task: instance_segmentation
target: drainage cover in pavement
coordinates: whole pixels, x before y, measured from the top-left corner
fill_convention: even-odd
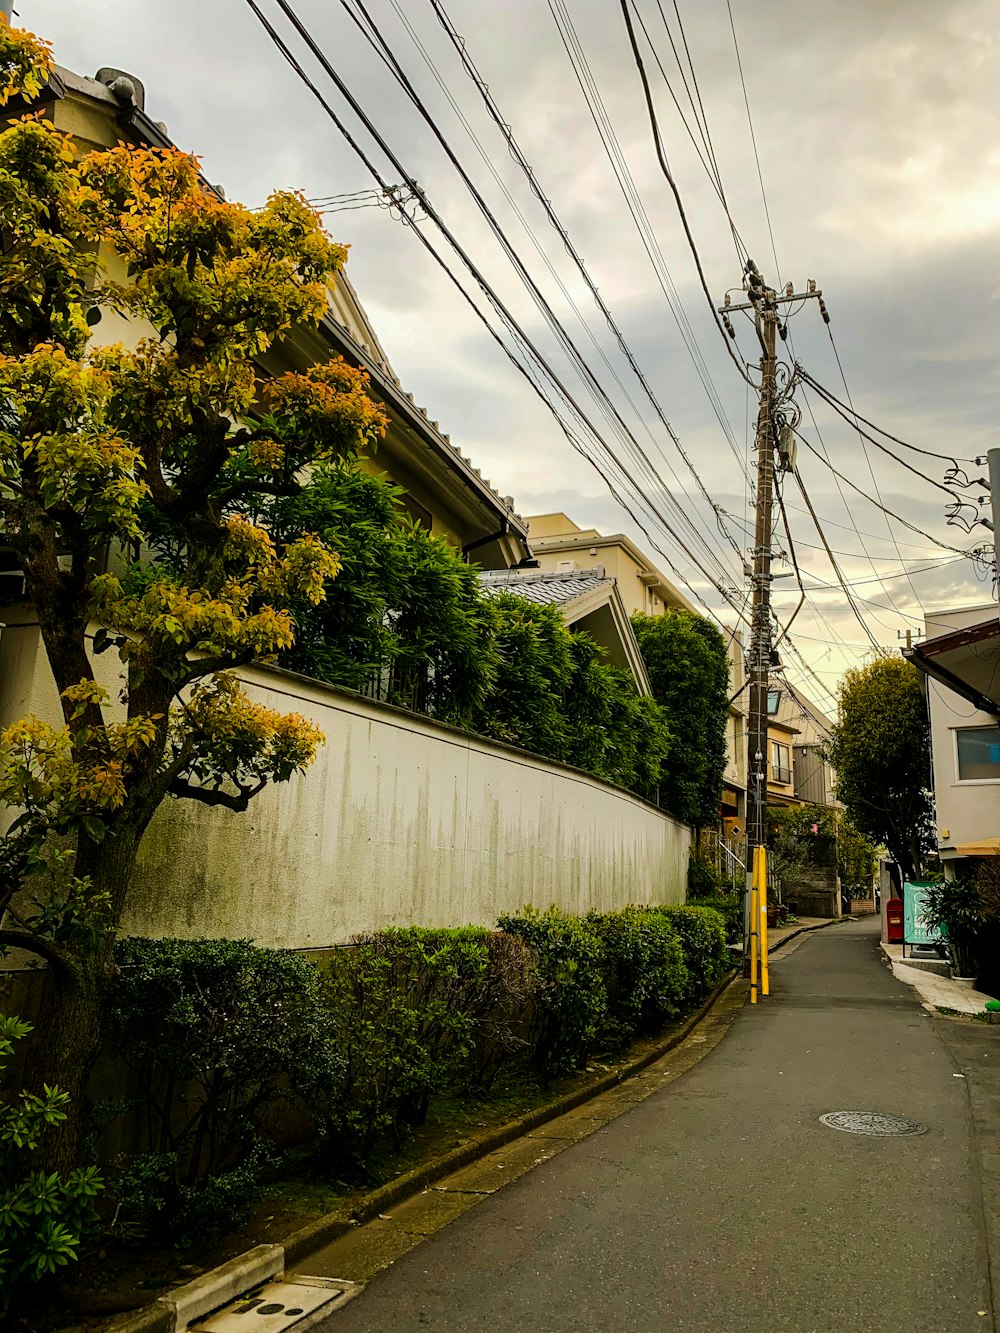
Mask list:
[[[819,1117],[820,1121],[829,1127],[851,1133],[877,1137],[918,1135],[926,1132],[926,1127],[906,1118],[873,1112],[855,1111],[838,1111],[825,1114]]]
[[[357,1290],[356,1284],[340,1280],[291,1275],[270,1281],[258,1288],[253,1296],[237,1298],[212,1315],[197,1321],[193,1327],[193,1333],[273,1333],[292,1328],[306,1317],[332,1311],[345,1303]]]

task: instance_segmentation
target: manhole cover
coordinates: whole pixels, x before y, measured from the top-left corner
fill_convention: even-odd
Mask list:
[[[829,1127],[851,1133],[877,1137],[918,1135],[926,1132],[926,1127],[907,1118],[871,1112],[857,1111],[838,1111],[825,1114],[819,1117],[820,1121]]]

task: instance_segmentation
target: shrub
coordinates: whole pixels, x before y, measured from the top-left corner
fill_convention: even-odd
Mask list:
[[[15,1285],[40,1280],[78,1257],[79,1243],[94,1215],[93,1200],[104,1186],[95,1167],[76,1168],[64,1176],[28,1169],[28,1157],[38,1148],[46,1127],[64,1121],[69,1097],[57,1088],[45,1086],[41,1095],[21,1092],[0,1106],[0,1160],[3,1169],[0,1184],[0,1309],[5,1312]],[[0,1073],[4,1070],[16,1043],[31,1032],[31,1025],[13,1016],[0,1014]]]
[[[688,982],[681,941],[672,923],[664,916],[635,907],[627,907],[619,912],[587,915],[586,923],[600,941],[603,952],[603,967],[608,999],[608,1036],[625,1043],[635,1034],[655,1031],[682,1009]]]
[[[665,917],[674,926],[681,939],[688,978],[685,1000],[689,1004],[695,1004],[720,982],[732,966],[726,940],[723,916],[711,907],[687,905],[683,906],[656,906],[647,910]]]
[[[184,1184],[180,1177],[180,1160],[177,1153],[145,1153],[131,1160],[117,1179],[115,1189],[118,1210],[117,1231],[126,1239],[139,1241],[164,1228],[180,1249],[187,1249],[225,1234],[243,1223],[260,1194],[259,1173],[266,1157],[258,1144],[243,1163],[229,1171],[206,1175],[194,1184]]]
[[[585,920],[565,914],[553,906],[544,912],[528,906],[518,915],[502,916],[498,923],[500,929],[520,938],[537,953],[538,985],[531,1028],[531,1045],[534,1061],[546,1078],[558,1077],[582,1065],[606,1021],[607,1001],[601,942]]]
[[[700,899],[688,899],[687,905],[693,907],[704,907],[716,912],[723,918],[726,940],[728,944],[742,943],[744,924],[744,905],[742,895],[731,893],[711,895]]]
[[[257,948],[245,941],[211,940],[196,941],[127,939],[117,945],[119,975],[109,1000],[109,1031],[118,1055],[132,1072],[137,1097],[147,1114],[135,1119],[146,1154],[154,1154],[167,1179],[162,1182],[163,1207],[121,1208],[122,1225],[138,1232],[150,1228],[156,1215],[169,1225],[191,1226],[198,1186],[206,1199],[228,1193],[249,1199],[254,1168],[264,1156],[260,1146],[268,1137],[267,1110],[286,1098],[306,1107],[327,1098],[343,1083],[343,1062],[335,1046],[316,967],[291,952]],[[123,1177],[124,1202],[148,1193],[149,1173],[135,1167]]]
[[[326,993],[337,1044],[347,1066],[344,1087],[327,1105],[325,1119],[328,1156],[346,1165],[360,1168],[381,1136],[390,1134],[398,1144],[408,1130],[424,1121],[432,1092],[491,1082],[501,1064],[527,1044],[523,1021],[534,985],[533,956],[522,942],[482,929],[472,927],[446,930],[403,929],[358,938],[335,954],[325,968]]]

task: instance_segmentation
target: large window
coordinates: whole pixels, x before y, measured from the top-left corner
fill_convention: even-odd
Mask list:
[[[1000,726],[982,726],[956,729],[958,781],[1000,780]]]
[[[789,746],[772,740],[771,745],[771,775],[773,782],[787,784],[791,782],[791,759]]]

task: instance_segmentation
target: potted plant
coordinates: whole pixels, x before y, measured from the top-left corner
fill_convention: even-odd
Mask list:
[[[941,931],[945,938],[953,978],[971,986],[975,983],[975,957],[984,923],[980,888],[973,880],[955,879],[930,886],[926,891],[924,914],[929,925]]]

